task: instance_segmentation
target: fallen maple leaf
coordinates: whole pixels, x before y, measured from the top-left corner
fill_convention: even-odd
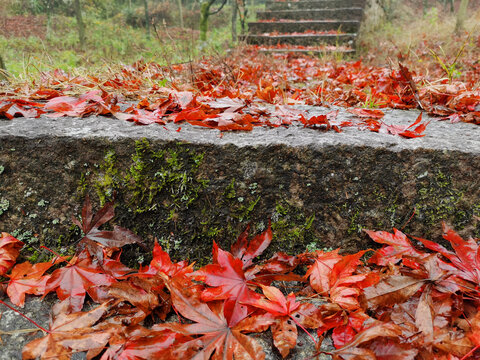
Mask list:
[[[73,222],[81,229],[84,235],[77,248],[77,254],[87,248],[91,254],[96,256],[102,263],[103,259],[103,253],[104,247],[112,248],[119,248],[127,244],[137,243],[143,245],[142,239],[129,230],[119,226],[114,226],[113,231],[101,230],[98,228],[110,220],[114,217],[114,202],[108,202],[95,214],[92,213],[92,207],[89,196],[87,194],[82,210],[82,222],[80,223],[77,219],[73,218]],[[99,246],[99,244],[104,246]]]
[[[204,290],[201,295],[202,300],[207,302],[211,301],[232,299],[235,303],[235,307],[234,316],[240,318],[245,317],[248,311],[247,306],[242,305],[260,296],[253,290],[257,285],[254,281],[255,277],[255,272],[244,272],[243,268],[244,262],[240,259],[236,258],[231,254],[219,248],[214,241],[213,249],[215,264],[207,265],[192,274],[193,278],[204,283],[212,287]]]
[[[450,263],[444,265],[444,269],[452,271],[455,276],[461,279],[472,282],[476,285],[480,285],[480,250],[477,241],[473,239],[464,240],[452,229],[445,223],[443,223],[443,236],[452,246],[455,252],[451,252],[441,245],[425,239],[417,238],[416,239],[422,242],[424,246],[431,250],[436,251],[450,261]]]
[[[56,290],[57,295],[60,300],[65,300],[68,305],[68,312],[76,312],[82,309],[86,293],[88,293],[94,300],[98,299],[98,295],[99,287],[111,284],[116,280],[109,275],[105,274],[100,266],[92,262],[92,259],[88,251],[84,251],[77,256],[73,257],[66,266],[55,270],[51,275],[46,284],[45,295],[52,291]]]
[[[23,247],[24,243],[7,233],[2,232],[0,238],[0,276],[4,276],[8,271],[15,263],[18,256],[21,248]]]
[[[81,117],[92,115],[107,115],[118,111],[119,109],[114,99],[106,94],[100,95],[102,92],[99,90],[92,90],[78,97],[79,98],[68,96],[61,96],[50,99],[43,107],[54,112],[47,115],[47,116],[55,118],[64,116]]]
[[[267,229],[262,233],[256,236],[249,241],[247,240],[249,229],[250,231],[250,225],[248,225],[245,231],[241,234],[237,240],[231,247],[231,252],[234,257],[241,260],[243,263],[243,269],[247,269],[253,264],[252,260],[262,254],[270,244],[272,239],[272,233],[270,220]],[[216,260],[214,256],[214,263]]]
[[[426,127],[430,122],[421,123],[422,119],[422,112],[418,117],[415,122],[407,126],[393,125],[388,125],[382,122],[380,127],[378,130],[379,133],[383,133],[395,135],[399,135],[408,138],[413,138],[426,136],[422,133],[425,131]]]
[[[174,281],[166,281],[171,294],[173,305],[182,316],[194,322],[193,324],[180,325],[176,324],[165,324],[161,326],[186,335],[201,335],[197,338],[172,347],[162,359],[181,358],[204,359],[220,359],[231,360],[235,359],[256,360],[262,360],[266,358],[261,346],[252,338],[242,333],[242,331],[257,332],[266,330],[271,323],[265,321],[264,317],[253,317],[247,318],[246,314],[240,317],[234,314],[235,303],[231,301],[214,303],[210,306],[190,294],[179,284]]]
[[[338,304],[345,309],[350,310],[355,310],[359,308],[358,298],[361,293],[362,288],[370,286],[378,281],[378,274],[373,272],[355,275],[353,274],[357,267],[361,263],[360,259],[366,251],[361,251],[352,255],[343,256],[338,255],[338,250],[330,253],[317,252],[315,262],[308,270],[306,276],[310,278],[310,285],[321,294],[329,297],[331,301]]]
[[[116,329],[113,326],[108,329],[97,330],[94,326],[107,312],[111,304],[105,303],[87,312],[83,312],[67,313],[70,306],[68,299],[53,306],[48,334],[44,337],[32,341],[25,346],[22,352],[22,358],[26,360],[39,358],[45,359],[69,360],[74,352],[93,351],[103,348]]]
[[[249,304],[262,309],[266,311],[274,316],[274,321],[271,326],[271,330],[274,338],[274,344],[284,358],[289,354],[290,350],[296,346],[297,340],[297,325],[307,332],[304,328],[317,328],[323,324],[321,314],[313,304],[307,302],[303,303],[297,302],[293,293],[290,293],[286,298],[277,288],[269,286],[262,286],[263,292],[267,299],[262,298],[254,300],[249,300]],[[316,345],[316,341],[312,338],[313,341]]]
[[[7,293],[13,304],[20,307],[24,307],[25,298],[25,294],[42,295],[44,294],[47,281],[50,277],[43,274],[55,264],[51,262],[38,263],[33,265],[29,262],[23,262],[25,263],[18,264],[13,268],[11,274],[7,275],[10,279],[7,289]]]
[[[372,118],[379,119],[383,118],[385,114],[383,111],[376,109],[356,108],[352,108],[354,109],[347,109],[347,111],[357,116],[364,118]]]
[[[423,286],[424,282],[422,279],[418,279],[402,275],[393,275],[385,278],[375,285],[364,289],[364,295],[369,308],[375,308],[379,306],[393,306],[394,304],[401,303],[405,301],[416,293]]]
[[[416,249],[404,233],[394,228],[393,230],[393,234],[385,231],[378,231],[364,230],[370,237],[375,242],[388,245],[376,251],[369,260],[369,263],[384,266],[388,265],[390,263],[395,264],[402,260],[403,256],[410,256],[422,258],[428,255]]]
[[[333,359],[354,360],[352,359],[372,360],[376,360],[377,358],[373,350],[366,347],[361,347],[361,345],[367,342],[380,337],[396,338],[400,336],[402,332],[400,327],[392,323],[386,323],[375,320],[373,324],[357,334],[349,343],[342,347],[331,352]]]
[[[114,333],[109,340],[109,347],[102,355],[100,360],[125,360],[148,359],[160,359],[165,350],[180,342],[185,342],[189,339],[180,334],[167,330],[161,330],[157,331],[153,329],[147,329],[140,326],[136,325],[123,328],[118,332]]]
[[[6,99],[1,101],[0,102],[0,118],[5,117],[10,120],[16,117],[37,118],[46,111],[42,111],[43,104],[38,103],[26,100],[18,99]]]

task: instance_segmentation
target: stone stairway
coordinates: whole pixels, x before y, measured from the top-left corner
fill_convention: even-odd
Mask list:
[[[249,22],[249,34],[245,39],[247,43],[260,46],[260,51],[275,52],[334,52],[354,53],[356,40],[362,18],[366,0],[323,0],[275,1],[267,0],[265,11],[257,12],[257,22]]]

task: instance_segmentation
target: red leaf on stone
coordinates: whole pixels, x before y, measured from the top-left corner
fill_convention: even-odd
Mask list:
[[[41,104],[25,100],[17,99],[8,99],[0,101],[0,118],[5,117],[10,120],[16,117],[37,118],[45,112],[42,110],[43,104]]]
[[[69,310],[71,310],[69,301],[66,300],[55,305],[52,310],[52,315],[49,328],[49,333],[44,337],[32,341],[25,346],[22,352],[22,359],[59,359],[64,360],[71,358],[72,353],[90,351],[97,349],[102,350],[116,329],[114,326],[99,329],[94,326],[106,314],[109,309],[110,303],[105,303],[87,312],[80,312],[70,313]]]
[[[204,290],[201,296],[202,300],[207,302],[212,301],[233,299],[235,302],[235,316],[240,317],[245,316],[247,311],[247,307],[242,305],[260,296],[253,290],[257,285],[254,281],[255,277],[255,273],[245,273],[243,269],[244,264],[241,259],[236,258],[231,254],[221,249],[215,243],[213,244],[216,263],[204,267],[193,273],[193,277],[197,280],[205,283],[211,287]]]
[[[317,328],[323,324],[321,314],[313,304],[304,302],[304,303],[297,302],[294,294],[290,293],[286,298],[280,290],[275,287],[267,286],[262,286],[263,292],[267,299],[263,298],[249,300],[249,304],[262,309],[273,315],[275,320],[271,327],[275,345],[284,358],[288,355],[291,349],[294,348],[297,342],[297,325],[306,328]]]
[[[114,226],[113,231],[101,230],[99,228],[114,217],[114,202],[108,202],[94,215],[92,211],[92,207],[89,196],[87,194],[82,211],[82,223],[73,217],[73,222],[82,229],[84,235],[77,248],[77,255],[86,248],[91,254],[96,256],[101,262],[103,259],[104,247],[113,249],[122,247],[122,246],[135,243],[143,245],[142,239],[129,230],[119,226]]]
[[[357,116],[364,118],[371,118],[380,119],[384,117],[384,112],[380,110],[374,109],[358,108],[355,108],[351,109],[347,109],[347,111]]]
[[[243,263],[243,269],[249,268],[253,264],[252,260],[262,254],[270,244],[272,239],[272,235],[271,224],[269,220],[268,228],[262,233],[256,236],[248,242],[247,237],[250,226],[241,234],[237,240],[231,247],[231,252],[234,257],[241,260]]]
[[[472,282],[477,285],[480,284],[480,250],[477,241],[473,239],[465,240],[443,222],[443,236],[451,245],[455,252],[451,252],[441,245],[425,239],[415,238],[420,241],[429,249],[439,253],[449,260],[451,265],[456,269],[453,273],[458,277],[464,280]]]
[[[235,305],[233,301],[228,301],[220,303],[214,303],[210,306],[200,300],[187,291],[182,285],[168,280],[167,285],[171,293],[173,305],[180,314],[195,323],[182,325],[176,324],[165,324],[161,326],[186,335],[195,335],[201,337],[171,347],[164,358],[186,358],[211,359],[209,358],[231,360],[235,359],[256,360],[262,360],[266,357],[261,346],[252,338],[241,333],[244,331],[264,331],[266,326],[264,317],[253,317],[246,320],[246,314],[239,316],[233,312]]]
[[[55,112],[46,116],[53,117],[71,116],[74,117],[82,117],[90,115],[111,114],[112,110],[100,95],[101,91],[97,90],[93,90],[78,97],[62,96],[50,99],[44,106],[45,109]]]
[[[93,263],[91,258],[86,250],[78,256],[73,257],[66,266],[55,270],[51,275],[46,284],[45,295],[50,292],[56,290],[57,295],[60,300],[66,300],[68,307],[68,313],[76,312],[82,309],[86,294],[87,292],[94,301],[98,299],[97,293],[100,286],[107,286],[116,280],[112,277],[104,273],[101,267],[97,264]]]
[[[24,243],[7,233],[2,232],[0,238],[0,276],[4,276],[13,265],[14,265],[22,247],[23,247]]]
[[[44,294],[47,281],[49,277],[44,275],[45,272],[55,264],[51,262],[39,263],[33,265],[28,262],[23,262],[25,263],[18,264],[13,268],[11,274],[7,275],[10,279],[7,289],[7,293],[13,304],[20,307],[24,307],[25,294],[42,295]]]
[[[385,133],[395,135],[399,135],[408,138],[413,138],[426,136],[422,133],[425,131],[426,127],[429,123],[429,122],[419,124],[422,120],[422,112],[418,117],[415,122],[408,126],[392,125],[388,125],[382,122],[380,129],[377,131],[380,133]]]
[[[375,242],[388,245],[376,251],[369,260],[369,263],[384,266],[390,263],[395,264],[402,260],[403,256],[409,256],[423,258],[428,255],[416,249],[411,243],[407,236],[400,231],[394,228],[394,234],[383,231],[378,231],[364,230]]]

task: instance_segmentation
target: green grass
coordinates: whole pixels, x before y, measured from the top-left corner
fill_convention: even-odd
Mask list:
[[[165,28],[161,26],[157,26],[158,36],[152,28],[149,39],[144,28],[134,28],[123,23],[117,19],[101,19],[90,16],[85,19],[87,31],[87,44],[83,50],[79,46],[75,19],[63,16],[55,16],[52,20],[52,28],[44,40],[37,37],[23,38],[6,38],[0,35],[0,47],[8,72],[16,78],[27,79],[41,71],[46,71],[58,68],[69,71],[81,72],[85,70],[92,72],[106,65],[110,66],[116,64],[129,64],[142,59],[148,62],[152,61],[162,64],[172,64],[184,62],[200,57],[224,52],[231,45],[230,32],[230,26],[211,29],[206,43],[201,43],[198,39],[198,32],[187,29],[183,30],[183,36],[179,36],[180,30]]]

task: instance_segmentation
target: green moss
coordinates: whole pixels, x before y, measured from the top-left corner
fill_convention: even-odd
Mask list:
[[[273,241],[279,242],[279,246],[283,249],[292,253],[296,252],[298,253],[304,251],[308,243],[311,248],[314,243],[316,248],[321,247],[321,242],[318,238],[314,230],[313,224],[315,220],[315,214],[306,215],[303,210],[292,205],[287,201],[283,200],[278,202],[275,207],[276,210],[272,217],[272,223]]]
[[[120,180],[116,162],[116,154],[112,151],[108,151],[105,156],[102,165],[101,163],[97,172],[97,180],[94,184],[94,188],[102,206],[108,201],[112,200],[114,192],[118,189]],[[84,180],[81,184],[85,189],[86,185],[83,185],[85,182]],[[82,178],[79,180],[82,181]]]
[[[358,209],[356,209],[350,217],[348,230],[347,231],[348,234],[350,235],[361,232],[362,228],[363,228],[358,222],[358,221],[360,214],[360,210]]]
[[[0,216],[4,214],[4,213],[8,211],[10,204],[9,200],[8,200],[4,198],[0,198]]]
[[[172,149],[162,149],[156,152],[145,138],[135,143],[135,153],[131,156],[130,165],[127,165],[126,170],[122,170],[117,160],[116,154],[112,151],[107,152],[102,162],[92,176],[82,175],[77,190],[79,194],[83,196],[88,188],[92,185],[101,204],[112,200],[115,193],[118,193],[125,203],[129,212],[135,215],[156,211],[162,208],[166,214],[163,220],[170,220],[175,219],[177,210],[186,208],[198,198],[200,191],[206,187],[208,181],[197,177],[198,168],[203,159],[203,154],[197,154],[180,144]]]
[[[222,195],[226,199],[233,199],[236,197],[235,184],[235,178],[233,178],[230,183],[226,188]]]
[[[458,229],[462,228],[461,220],[462,216],[458,210],[458,206],[463,197],[463,192],[453,187],[450,176],[438,170],[434,176],[427,177],[417,185],[417,197],[415,206],[416,210],[417,218],[427,225],[437,226],[443,220],[453,216],[456,220],[454,225]]]

